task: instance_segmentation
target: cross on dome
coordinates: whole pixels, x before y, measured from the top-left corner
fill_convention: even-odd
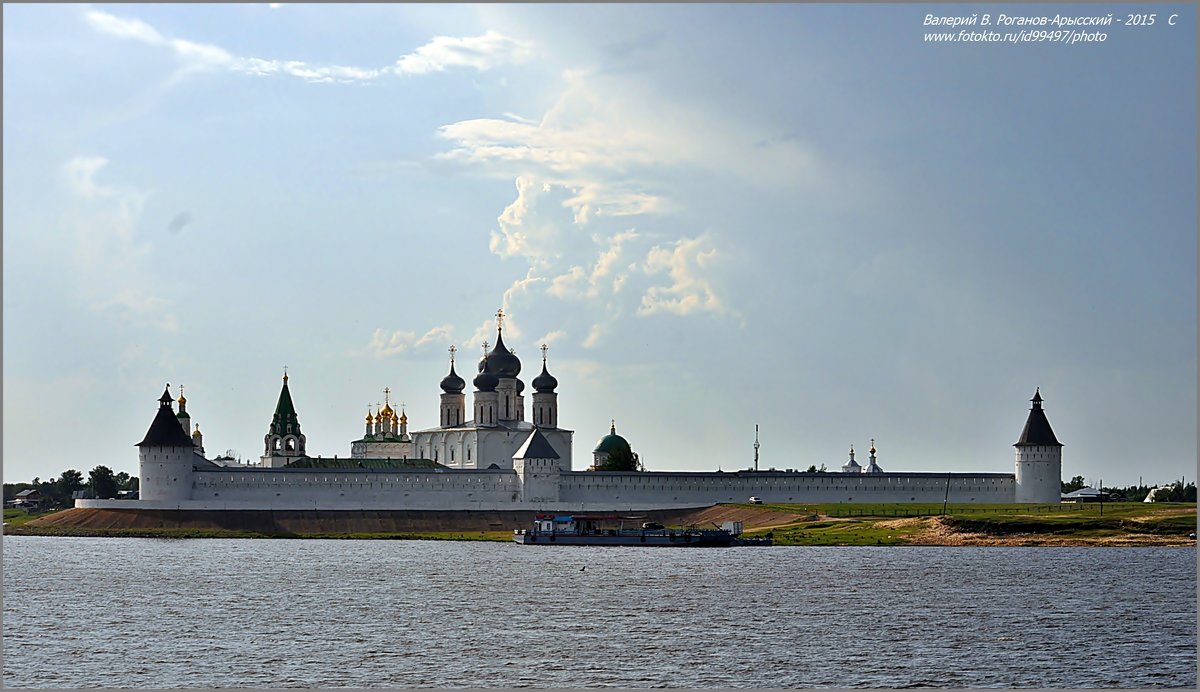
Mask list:
[[[457,350],[456,346],[452,344],[448,349],[450,356],[451,364],[453,365],[455,357],[455,354]]]
[[[505,316],[502,307],[496,313],[498,331],[502,329],[503,320]]]
[[[543,363],[545,364],[547,356],[546,355],[548,348],[547,344],[543,343],[540,348],[542,353]]]

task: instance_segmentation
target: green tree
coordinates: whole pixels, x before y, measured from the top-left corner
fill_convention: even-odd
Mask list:
[[[640,463],[638,455],[626,446],[622,445],[612,450],[609,454],[606,460],[596,466],[596,471],[643,471],[644,469]]]
[[[108,467],[101,465],[94,468],[89,475],[93,496],[98,499],[108,499],[115,498],[117,494],[117,484],[112,470]]]
[[[805,472],[808,473],[814,473],[818,471],[818,470],[815,464],[807,468]]]
[[[115,481],[119,491],[127,490],[130,482],[130,475],[126,472],[122,471],[115,474]]]
[[[1068,482],[1062,482],[1061,485],[1062,493],[1069,493],[1084,488],[1085,486],[1084,476],[1075,476]]]
[[[58,480],[54,482],[56,499],[63,501],[70,499],[74,491],[81,489],[84,485],[82,473],[74,469],[68,469],[62,473]]]

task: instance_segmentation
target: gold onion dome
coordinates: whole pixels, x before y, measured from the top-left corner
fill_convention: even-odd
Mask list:
[[[201,436],[201,432],[198,423],[195,429],[192,434],[192,437],[199,437]]]
[[[368,412],[366,416],[366,422],[369,423],[373,422],[373,416],[371,413],[369,408],[368,407]]]
[[[407,423],[407,418],[406,413],[402,412],[400,418],[401,423]]]

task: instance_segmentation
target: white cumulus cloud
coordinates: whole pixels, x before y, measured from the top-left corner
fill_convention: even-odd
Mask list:
[[[311,64],[301,60],[275,59],[235,55],[218,46],[165,36],[153,27],[138,19],[125,18],[95,9],[86,9],[84,19],[95,31],[119,38],[133,40],[149,45],[169,49],[181,61],[183,71],[222,69],[241,74],[266,77],[279,75],[293,77],[316,83],[360,83],[374,81],[386,76],[416,75],[442,71],[454,67],[472,67],[481,71],[508,64],[517,64],[530,59],[533,54],[532,44],[491,31],[476,37],[438,37],[407,55],[402,56],[394,65],[379,67]],[[273,10],[282,4],[269,4]]]
[[[457,38],[444,36],[435,37],[429,43],[396,60],[395,71],[400,74],[423,74],[445,70],[452,67],[470,67],[480,71],[485,71],[504,64],[517,64],[528,61],[533,55],[532,43],[505,36],[495,31],[487,31],[483,36]]]
[[[649,274],[667,273],[672,282],[668,286],[651,286],[643,296],[638,315],[649,315],[659,312],[670,312],[681,316],[704,311],[718,313],[726,310],[702,270],[710,266],[717,258],[717,250],[711,247],[709,238],[703,235],[696,238],[684,238],[669,246],[656,246],[649,251],[644,262],[644,270]]]
[[[388,332],[382,328],[376,328],[366,348],[366,354],[378,357],[388,357],[421,350],[429,350],[431,347],[451,343],[453,336],[453,329],[450,324],[433,327],[420,336],[415,331],[401,330]]]

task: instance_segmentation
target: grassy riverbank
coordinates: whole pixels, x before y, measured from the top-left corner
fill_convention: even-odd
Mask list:
[[[763,507],[784,516],[802,515],[796,519],[772,526],[748,528],[748,535],[772,535],[777,545],[991,545],[995,546],[1052,545],[1195,545],[1189,535],[1196,531],[1197,505],[1170,503],[1107,503],[1102,507],[1097,504],[1025,505],[948,505],[943,515],[941,505],[768,505]]]
[[[942,505],[884,504],[772,504],[766,505],[726,504],[698,510],[674,512],[652,517],[668,525],[708,527],[726,521],[742,521],[748,536],[771,536],[777,545],[831,546],[911,545],[984,546],[1103,546],[1193,546],[1198,508],[1193,504],[1157,503],[1108,503],[1075,505],[947,505],[944,515]],[[315,538],[412,540],[511,541],[512,530],[529,524],[525,516],[463,512],[355,513],[338,512],[225,514],[76,510],[29,515],[19,510],[5,510],[5,534],[14,535],[181,538]]]

